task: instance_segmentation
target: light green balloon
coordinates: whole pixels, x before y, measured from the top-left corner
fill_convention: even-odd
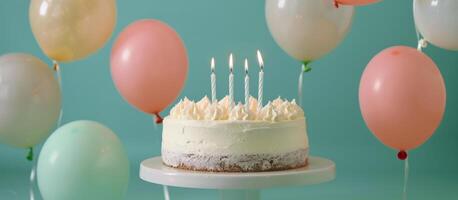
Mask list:
[[[71,122],[61,127],[54,132],[45,143],[39,157],[37,169],[38,185],[44,200],[119,200],[124,198],[128,183],[129,175],[129,162],[121,142],[113,132],[108,128],[96,122],[83,120]]]

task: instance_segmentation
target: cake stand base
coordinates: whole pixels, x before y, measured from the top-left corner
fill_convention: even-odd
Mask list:
[[[243,173],[221,172],[205,172],[186,170],[173,168],[163,165],[160,155],[143,161],[140,167],[140,178],[145,181],[161,185],[190,188],[209,189],[219,189],[220,191],[222,200],[260,200],[260,193],[259,189],[277,187],[295,186],[304,185],[317,184],[333,180],[335,177],[335,165],[333,161],[324,158],[316,157],[309,157],[308,166],[290,170],[266,172],[253,172]]]

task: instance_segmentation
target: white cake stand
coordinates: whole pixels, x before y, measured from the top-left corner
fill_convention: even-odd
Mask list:
[[[166,186],[170,186],[190,188],[209,189],[219,189],[221,192],[221,200],[260,200],[260,189],[266,188],[317,184],[333,180],[335,177],[335,165],[333,161],[324,158],[316,157],[309,157],[309,163],[307,167],[290,170],[266,172],[242,173],[229,173],[223,172],[219,173],[213,172],[202,172],[178,169],[164,166],[160,156],[144,160],[141,164],[140,169],[140,178],[145,181]]]

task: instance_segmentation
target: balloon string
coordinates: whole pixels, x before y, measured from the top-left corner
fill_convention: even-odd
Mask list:
[[[427,41],[423,38],[422,37],[419,31],[418,32],[418,28],[415,26],[416,35],[418,43],[417,44],[417,50],[421,52],[422,52],[422,49],[427,47]]]
[[[62,96],[63,96],[63,89],[62,80],[62,76],[61,72],[62,70],[60,66],[57,61],[53,60],[53,67],[56,73],[57,78],[59,86],[60,91]],[[62,122],[63,114],[63,106],[61,106],[61,107],[57,124],[57,127],[61,127],[60,126]]]
[[[29,183],[30,181],[29,195],[30,193],[30,200],[35,200],[34,189],[36,173],[36,167],[37,163],[35,158],[34,160],[33,148],[31,146],[28,158],[29,160],[29,155],[32,162],[32,166],[31,169]]]
[[[302,64],[302,69],[300,71],[298,83],[298,96],[299,106],[303,107],[302,106],[302,93],[303,81],[303,77],[305,66],[305,64]]]
[[[403,194],[403,200],[407,200],[407,190],[408,178],[409,170],[408,157],[406,160],[405,158],[404,165],[405,163],[404,168],[404,177]]]
[[[299,106],[301,106],[302,108],[303,102],[302,103],[303,96],[302,98],[303,83],[303,79],[304,73],[311,71],[311,67],[307,65],[311,62],[309,61],[305,61],[302,63],[301,70],[299,75],[298,84],[298,98]]]
[[[170,200],[170,194],[168,188],[168,186],[164,185],[163,184],[164,199],[166,200]]]

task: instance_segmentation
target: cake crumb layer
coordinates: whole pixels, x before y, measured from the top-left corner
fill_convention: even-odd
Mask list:
[[[308,149],[299,149],[292,152],[273,154],[253,154],[231,155],[191,154],[173,152],[162,149],[162,159],[164,164],[171,167],[189,170],[199,171],[222,172],[252,172],[275,171],[291,169],[303,167],[307,165]]]

